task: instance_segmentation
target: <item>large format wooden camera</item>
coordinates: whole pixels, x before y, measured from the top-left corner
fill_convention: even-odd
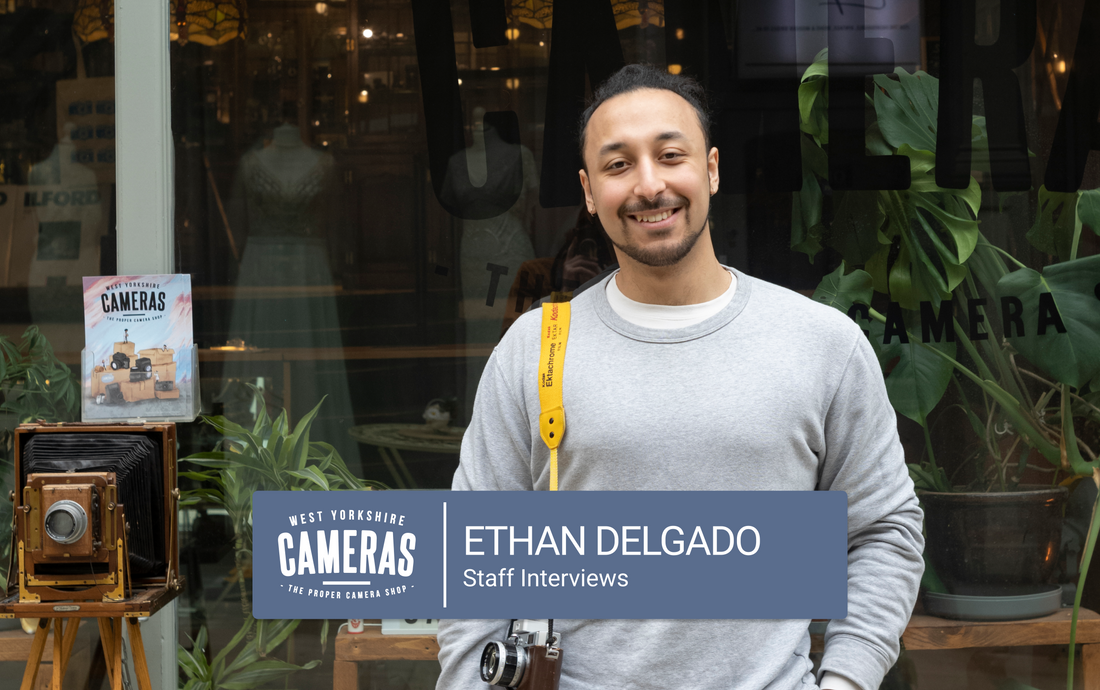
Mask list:
[[[138,424],[98,424],[22,425],[15,431],[15,523],[13,551],[19,564],[9,572],[8,595],[14,595],[17,588],[19,604],[53,601],[122,601],[131,595],[134,588],[163,588],[170,592],[180,589],[177,539],[178,491],[176,487],[176,427],[169,423]]]

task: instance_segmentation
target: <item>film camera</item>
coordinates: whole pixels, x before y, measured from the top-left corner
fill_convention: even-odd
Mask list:
[[[7,590],[22,604],[55,601],[123,601],[134,588],[155,588],[175,592],[180,588],[177,546],[176,429],[169,423],[95,425],[91,424],[21,425],[15,431],[15,522],[13,553],[18,555],[18,568],[10,568]]]
[[[484,649],[481,660],[480,671],[482,680],[490,685],[525,690],[557,690],[560,681],[562,660],[561,635],[553,633],[552,620],[545,621],[520,619],[512,621],[506,640],[490,642]]]

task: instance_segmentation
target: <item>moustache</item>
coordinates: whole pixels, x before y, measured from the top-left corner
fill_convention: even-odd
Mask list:
[[[625,216],[664,208],[687,207],[690,202],[684,197],[677,195],[661,195],[650,201],[644,199],[623,204],[620,208],[618,214],[620,218],[624,218]]]

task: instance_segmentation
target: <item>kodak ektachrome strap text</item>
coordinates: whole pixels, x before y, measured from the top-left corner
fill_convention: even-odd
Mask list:
[[[566,302],[542,304],[542,325],[538,387],[540,403],[540,436],[550,450],[550,491],[558,491],[558,473],[557,450],[565,432],[565,417],[563,403],[562,382],[563,366],[570,321],[570,304]]]

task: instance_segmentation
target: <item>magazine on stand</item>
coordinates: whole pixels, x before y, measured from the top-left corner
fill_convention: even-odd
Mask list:
[[[85,348],[82,356],[83,384],[82,417],[84,421],[119,421],[124,420],[191,421],[197,416],[198,406],[196,350],[193,337],[191,280],[188,274],[163,275],[83,277]]]

